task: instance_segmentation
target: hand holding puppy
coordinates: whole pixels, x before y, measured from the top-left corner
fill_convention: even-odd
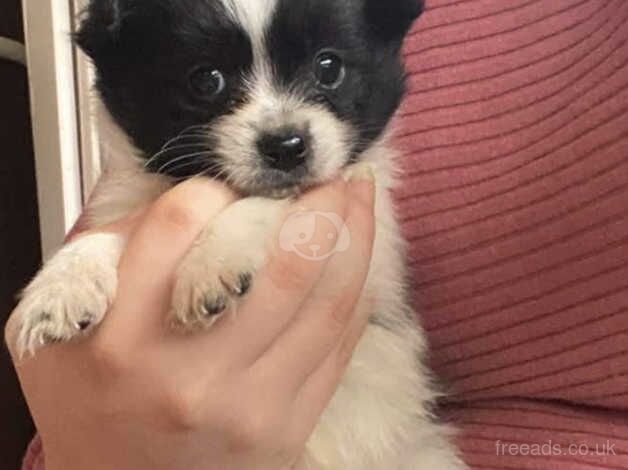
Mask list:
[[[167,325],[169,301],[176,267],[206,224],[236,198],[215,182],[191,180],[166,193],[148,212],[110,230],[132,233],[120,265],[118,294],[113,306],[100,327],[84,340],[45,348],[34,357],[15,362],[30,407],[45,446],[47,470],[144,470],[198,470],[286,469],[294,466],[319,418],[333,394],[368,320],[355,311],[368,271],[374,234],[374,186],[368,178],[346,183],[338,182],[308,194],[297,204],[313,210],[339,214],[352,235],[351,248],[324,260],[311,261],[277,248],[236,315],[226,315],[208,332],[191,335],[175,334]],[[10,321],[6,332],[9,345],[14,326]],[[321,233],[320,244],[332,243]]]

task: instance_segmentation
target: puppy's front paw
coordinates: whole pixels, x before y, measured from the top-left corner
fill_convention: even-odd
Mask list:
[[[224,313],[232,309],[240,298],[246,295],[251,288],[255,271],[254,263],[243,254],[237,254],[230,250],[226,254],[223,246],[223,253],[217,256],[212,243],[200,243],[194,247],[181,264],[173,294],[173,321],[175,326],[185,329],[205,328],[209,327]]]
[[[260,198],[249,198],[238,201],[218,216],[201,236],[183,261],[177,274],[177,279],[173,293],[173,322],[175,326],[188,330],[212,326],[222,314],[231,310],[250,289],[255,275],[266,259],[267,242],[270,234],[274,232],[287,202]]]
[[[48,344],[69,341],[74,337],[90,329],[101,321],[109,305],[109,295],[100,289],[101,282],[90,279],[73,279],[66,275],[54,276],[43,276],[46,285],[28,290],[16,312],[19,318],[19,330],[17,342],[17,350],[21,357],[26,353],[35,354],[37,349]]]
[[[115,295],[117,284],[117,263],[122,244],[116,235],[93,235],[69,245],[59,252],[42,270],[23,292],[21,301],[14,313],[16,351],[21,358],[26,354],[34,354],[40,348],[48,344],[67,341],[86,332],[101,322]]]

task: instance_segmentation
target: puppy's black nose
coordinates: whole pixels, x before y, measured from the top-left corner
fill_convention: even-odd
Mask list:
[[[267,164],[272,168],[286,172],[289,172],[305,164],[308,153],[308,145],[305,137],[295,132],[287,132],[275,134],[266,134],[259,139],[258,144],[258,148]]]

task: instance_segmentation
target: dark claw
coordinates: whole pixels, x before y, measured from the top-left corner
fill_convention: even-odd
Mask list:
[[[92,325],[93,321],[93,316],[88,313],[84,313],[84,318],[79,321],[75,323],[75,328],[80,331],[84,331],[86,330]]]
[[[52,320],[52,316],[51,314],[47,312],[44,312],[40,314],[38,318],[38,322],[49,322]]]
[[[248,273],[244,273],[246,274],[241,274],[239,277],[238,296],[242,296],[246,295],[249,291],[252,285],[253,278],[252,274]]]
[[[207,300],[204,305],[204,312],[208,317],[212,317],[218,315],[222,313],[226,310],[227,306],[227,299],[223,297],[219,297],[218,299],[211,300]]]
[[[239,274],[237,283],[233,284],[228,282],[221,278],[221,281],[224,287],[228,290],[231,295],[239,297],[246,295],[249,291],[252,285],[253,276],[249,273]]]
[[[77,325],[76,325],[80,331],[84,331],[88,329],[91,325],[93,323],[89,320],[84,320],[77,322]]]
[[[63,342],[63,338],[61,338],[51,335],[45,333],[41,335],[41,339],[42,345],[50,345],[57,344]]]

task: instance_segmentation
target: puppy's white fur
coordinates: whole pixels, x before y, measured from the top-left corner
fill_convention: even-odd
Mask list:
[[[395,218],[390,192],[395,182],[394,153],[383,140],[366,152],[362,159],[375,168],[377,185],[377,227],[374,254],[364,296],[375,300],[372,313],[374,319],[360,343],[344,380],[310,440],[297,470],[456,470],[465,468],[449,439],[447,428],[433,420],[429,410],[436,397],[428,371],[420,364],[426,348],[424,335],[414,320],[414,313],[405,300],[404,263],[405,247]],[[33,351],[50,337],[68,339],[78,334],[78,325],[85,311],[103,315],[115,294],[116,268],[125,240],[115,235],[90,235],[66,246],[46,266],[26,290],[16,314],[20,325],[18,342],[21,352]],[[189,294],[199,287],[215,294],[225,288],[222,281],[243,271],[255,272],[265,260],[265,241],[273,234],[287,201],[251,198],[239,202],[220,215],[202,236],[181,265],[173,302],[181,320],[188,324],[199,319],[188,316],[194,311]],[[172,185],[168,178],[145,173],[142,163],[125,137],[104,113],[105,128],[104,141],[108,143],[108,165],[95,197],[87,208],[89,226],[96,226],[116,220],[138,208],[153,201]]]
[[[448,428],[434,421],[429,411],[437,395],[422,363],[426,350],[425,338],[406,299],[405,270],[405,245],[398,228],[390,193],[395,183],[394,152],[387,146],[385,135],[361,156],[361,161],[374,167],[377,187],[376,238],[371,267],[361,305],[370,305],[372,321],[360,343],[344,379],[307,446],[296,470],[461,470],[465,468],[449,439]],[[249,98],[243,107],[220,119],[208,129],[220,155],[225,159],[221,164],[231,186],[254,193],[259,170],[258,155],[252,151],[259,131],[272,131],[282,126],[307,127],[312,136],[312,153],[316,156],[309,171],[310,183],[326,181],[338,175],[347,160],[354,137],[350,129],[321,106],[304,102],[293,92],[275,89],[271,66],[266,61],[264,35],[277,1],[241,0],[222,0],[234,19],[242,24],[252,39],[255,61],[248,83]],[[90,235],[68,245],[55,256],[28,287],[15,314],[17,318],[16,339],[20,353],[32,352],[51,339],[67,340],[79,334],[84,321],[100,322],[115,294],[117,279],[116,267],[126,240],[116,235]],[[277,231],[288,200],[245,198],[227,209],[206,228],[180,266],[173,294],[173,309],[177,322],[185,326],[212,325],[206,314],[206,303],[225,299],[235,307],[243,274],[254,274],[266,261],[267,242]],[[88,226],[97,227],[120,219],[138,208],[150,204],[173,185],[168,177],[144,172],[145,163],[102,107],[100,119],[107,164],[101,183],[86,210]]]
[[[18,320],[19,328],[14,338],[19,354],[31,353],[51,340],[70,340],[86,326],[100,323],[115,295],[117,287],[117,262],[124,247],[124,240],[113,234],[94,234],[67,245],[52,258],[22,293],[22,300],[14,314]]]
[[[255,52],[254,56],[258,59],[264,56],[263,52],[264,48],[264,37],[273,15],[276,5],[277,0],[266,0],[262,2],[258,0],[221,0],[226,9],[231,15],[235,22],[242,25],[249,35],[252,40],[253,47]]]

